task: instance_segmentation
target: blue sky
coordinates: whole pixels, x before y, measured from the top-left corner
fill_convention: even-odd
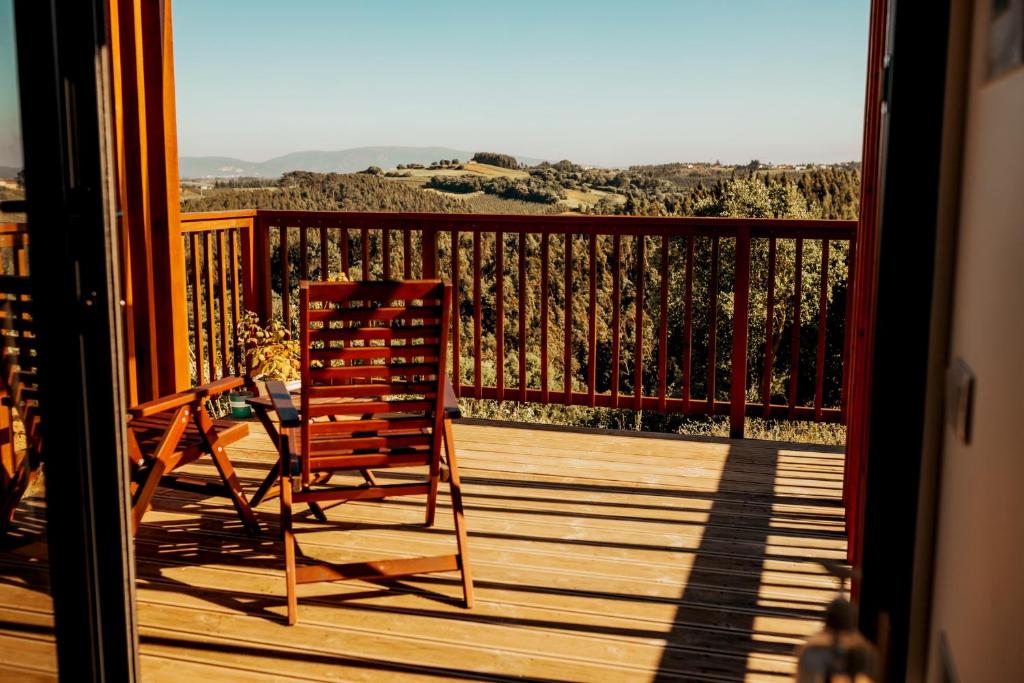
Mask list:
[[[182,155],[223,155],[258,161],[292,151],[378,145],[436,145],[607,165],[703,159],[828,162],[860,158],[869,0],[521,0],[514,2],[481,0],[173,0],[179,145]]]
[[[21,167],[22,158],[18,109],[13,25],[12,0],[0,0],[0,166]]]
[[[257,161],[290,151],[374,145],[438,145],[609,165],[689,159],[838,161],[860,157],[869,0],[520,0],[516,2],[447,0],[174,0],[180,150],[184,154],[222,154]]]

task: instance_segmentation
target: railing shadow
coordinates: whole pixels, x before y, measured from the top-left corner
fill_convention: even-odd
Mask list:
[[[711,501],[699,547],[695,551],[693,560],[667,641],[674,644],[686,642],[690,629],[689,613],[691,604],[700,602],[707,594],[706,586],[724,584],[740,598],[729,606],[728,626],[732,634],[729,640],[731,658],[715,660],[713,667],[702,668],[700,673],[720,677],[742,680],[749,674],[776,675],[781,681],[786,677],[778,672],[762,670],[751,659],[751,655],[763,655],[772,652],[764,637],[771,634],[771,620],[790,617],[815,618],[823,617],[824,600],[815,607],[806,606],[766,607],[763,603],[763,589],[773,584],[765,578],[765,563],[774,559],[793,559],[770,552],[770,547],[778,544],[769,538],[780,533],[772,525],[772,517],[750,517],[745,524],[744,548],[748,551],[756,549],[755,557],[762,571],[732,573],[723,578],[715,550],[725,527],[732,523],[735,516],[728,504],[730,496],[711,495]],[[768,452],[762,451],[762,463],[770,465],[770,473],[759,486],[748,482],[752,494],[770,497],[772,509],[778,504],[806,504],[812,501],[795,501],[793,496],[779,496],[775,494],[776,480],[779,470],[779,453],[777,448]],[[675,670],[678,666],[669,647],[665,649],[654,681],[679,680]],[[720,481],[728,480],[736,468],[740,449],[734,442],[729,448],[720,476]],[[814,564],[828,564],[819,560],[810,560]],[[813,504],[822,504],[821,499],[813,499]],[[798,602],[787,598],[785,602],[792,604]]]

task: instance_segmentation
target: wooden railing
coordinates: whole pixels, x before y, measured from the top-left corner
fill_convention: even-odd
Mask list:
[[[0,499],[4,498],[2,491],[9,493],[11,481],[19,476],[28,476],[28,470],[19,471],[19,466],[25,464],[17,454],[14,415],[22,422],[26,443],[33,454],[38,454],[41,447],[37,404],[39,391],[37,382],[38,358],[34,332],[28,257],[29,236],[27,223],[0,223]],[[7,506],[18,503],[18,493],[0,503],[0,515],[9,515],[11,509]],[[9,518],[0,517],[0,528]]]
[[[7,276],[24,277],[28,275],[28,223],[0,223],[0,274]]]
[[[729,416],[733,436],[741,436],[745,415],[841,422],[845,397],[842,367],[849,347],[849,273],[853,272],[855,221],[802,220],[310,212],[261,210],[182,215],[182,235],[187,248],[191,342],[199,381],[242,367],[233,332],[241,306],[254,310],[265,320],[275,315],[292,326],[299,280],[332,278],[379,279],[442,276],[457,285],[451,349],[456,392],[462,397]]]
[[[190,355],[193,384],[200,385],[229,374],[243,375],[245,366],[242,349],[238,343],[237,331],[244,304],[253,300],[252,276],[257,272],[252,265],[252,240],[256,211],[243,211],[226,213],[201,213],[183,214],[181,221],[181,232],[185,248],[185,262],[187,287]]]

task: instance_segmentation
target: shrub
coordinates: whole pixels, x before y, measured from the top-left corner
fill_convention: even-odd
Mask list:
[[[507,154],[488,152],[478,152],[473,155],[472,161],[504,168],[517,169],[519,164],[515,157]]]

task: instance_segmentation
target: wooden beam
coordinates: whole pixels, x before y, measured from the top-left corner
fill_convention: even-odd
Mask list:
[[[132,402],[186,388],[191,382],[188,355],[188,336],[184,246],[179,227],[180,220],[171,16],[170,0],[118,0],[110,3],[117,156],[125,320],[129,331],[126,343],[126,368]]]

